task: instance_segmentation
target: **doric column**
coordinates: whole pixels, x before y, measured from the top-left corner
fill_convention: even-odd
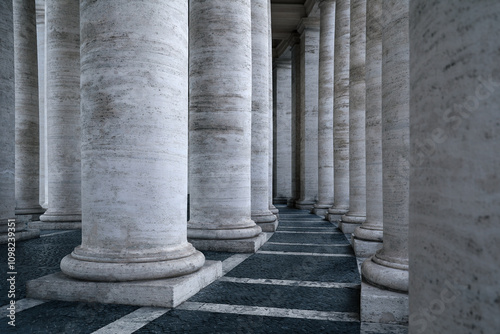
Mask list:
[[[300,134],[299,130],[300,120],[300,102],[301,98],[300,93],[300,36],[296,33],[293,33],[290,39],[291,55],[291,182],[292,197],[287,202],[287,207],[295,207],[296,203],[300,197]]]
[[[500,67],[499,59],[500,1],[441,1],[433,2],[414,0],[410,2],[410,50],[411,54],[410,73],[410,140],[411,146],[409,228],[410,273],[409,277],[410,311],[409,328],[411,333],[496,333],[500,327],[498,278],[500,274],[500,245],[498,241],[500,216],[500,185],[499,181],[500,151]]]
[[[300,197],[295,206],[300,209],[312,209],[317,200],[318,188],[318,74],[319,70],[318,66],[319,58],[319,23],[317,19],[311,18],[304,18],[301,22],[298,28],[301,40],[300,47],[300,104],[299,108],[300,120],[299,126],[300,138]]]
[[[365,133],[366,94],[365,75],[366,33],[366,0],[351,0],[350,18],[350,49],[349,114],[349,212],[343,216],[339,226],[344,233],[352,233],[356,227],[365,221],[366,217],[366,166]]]
[[[408,316],[404,300],[407,304],[408,278],[408,237],[409,215],[409,169],[410,165],[409,146],[409,109],[410,105],[409,64],[409,31],[408,20],[409,0],[392,0],[383,2],[382,65],[382,129],[383,207],[383,247],[362,264],[362,274],[365,281],[372,285],[403,293],[384,300],[386,310],[380,309],[374,310],[380,314],[387,312],[391,313],[396,321],[406,321]],[[366,292],[362,291],[361,303],[364,304]],[[369,307],[362,308],[368,313]]]
[[[372,255],[382,246],[383,226],[383,208],[382,169],[382,126],[381,122],[382,114],[382,31],[382,0],[369,0],[367,4],[367,29],[366,52],[366,164],[366,221],[354,231],[353,246],[357,257],[367,257]]]
[[[276,216],[270,211],[269,202],[269,140],[270,135],[269,126],[270,121],[269,108],[269,57],[268,0],[251,0],[252,36],[252,90],[251,143],[251,218],[265,231],[274,232],[276,228]]]
[[[45,0],[36,0],[36,16],[37,38],[38,77],[39,107],[39,145],[40,149],[39,176],[39,183],[40,197],[39,202],[42,207],[46,209],[48,205],[48,200],[47,196],[48,192],[48,180],[47,176],[48,172],[47,153],[47,132],[46,125],[47,121],[46,108],[46,70],[45,66],[46,62],[46,12],[45,8],[46,2]]]
[[[241,252],[252,252],[257,250],[263,242],[264,234],[251,218],[251,157],[252,89],[251,0],[231,1],[216,0],[212,1],[192,0],[190,4],[190,146],[190,220],[188,224],[188,235],[198,248],[215,250]],[[264,98],[268,101],[267,87]],[[267,80],[267,71],[263,77]],[[267,122],[265,131],[269,130]],[[267,193],[265,198],[267,206]]]
[[[39,122],[38,79],[36,25],[36,17],[35,0],[13,0],[15,71],[15,116],[16,120],[15,131],[16,146],[15,151],[16,160],[15,167],[15,177],[16,215],[25,216],[23,219],[37,220],[40,214],[45,212],[39,203]]]
[[[339,220],[340,216],[348,212],[349,206],[349,67],[350,45],[350,0],[336,0],[336,6],[334,52],[336,56],[334,60],[334,130],[333,128],[334,138],[333,148],[334,154],[334,205],[328,211],[330,220],[333,221]]]
[[[186,241],[187,178],[188,58],[188,3],[182,0],[163,2],[119,2],[83,0],[80,7],[81,35],[82,165],[82,244],[62,260],[61,269],[65,274],[82,280],[103,281],[127,281],[171,277],[192,273],[203,266],[204,256]]]
[[[314,206],[313,213],[324,217],[334,202],[334,177],[333,128],[334,86],[333,88],[334,70],[334,50],[335,28],[335,0],[323,0],[319,1],[320,15],[319,67],[318,100],[318,201]]]
[[[274,176],[274,202],[280,204],[287,204],[288,200],[292,197],[292,147],[291,132],[292,118],[291,73],[291,59],[277,59],[274,63],[273,89],[274,117]]]
[[[81,183],[81,154],[80,147],[81,143],[80,110],[80,41],[79,2],[75,0],[47,0],[47,112],[49,179],[49,201],[48,210],[39,218],[47,228],[73,228],[81,226]]]

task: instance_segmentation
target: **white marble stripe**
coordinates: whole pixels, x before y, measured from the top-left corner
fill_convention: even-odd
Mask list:
[[[321,282],[311,281],[284,280],[270,279],[256,279],[248,278],[230,277],[226,276],[220,278],[219,281],[225,282],[229,282],[249,284],[257,284],[274,285],[306,287],[319,288],[351,288],[360,289],[360,284],[352,283]]]
[[[136,331],[144,326],[150,322],[156,319],[171,310],[167,308],[149,307],[142,307],[105,326],[94,332],[91,334],[114,334],[118,333],[123,334],[130,334]]]
[[[299,234],[344,234],[341,232],[335,232],[329,231],[319,232],[301,231],[279,231],[279,230],[273,233],[282,233]]]
[[[56,232],[45,234],[41,234],[40,236],[41,238],[46,237],[54,236],[57,235],[64,234],[76,231],[74,230],[68,230],[66,231],[62,231]]]
[[[359,321],[359,316],[357,313],[345,312],[331,312],[310,310],[290,309],[268,307],[233,305],[208,303],[186,302],[177,307],[177,309],[221,313],[226,313],[244,315],[266,316],[273,317],[295,318],[304,319],[334,321]]]
[[[16,300],[15,305],[15,309],[16,313],[20,312],[39,305],[43,304],[47,302],[47,300],[43,300],[27,298],[23,298],[25,299]],[[7,305],[1,306],[0,313],[0,318],[4,318],[8,315],[10,311],[6,309],[11,305],[9,304],[5,304]]]
[[[253,254],[235,254],[222,262],[222,267],[223,275],[225,275],[226,274]]]
[[[340,244],[323,244],[303,243],[296,243],[278,242],[267,242],[266,245],[283,245],[302,246],[319,246],[324,247],[322,246],[331,247],[343,247],[350,246],[352,245],[348,243]]]
[[[279,228],[280,230],[284,228],[287,229],[293,229],[291,228],[300,229],[321,229],[330,230],[334,228],[333,224],[332,226],[318,227],[308,227],[300,226],[302,227],[288,226],[280,226]]]
[[[333,257],[355,257],[355,255],[347,254],[338,254],[318,253],[297,252],[272,251],[262,251],[261,250],[257,251],[258,254],[262,254],[283,255],[289,255],[310,256],[314,256]]]

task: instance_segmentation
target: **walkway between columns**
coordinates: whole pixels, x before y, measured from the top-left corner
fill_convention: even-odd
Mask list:
[[[23,242],[17,245],[18,266],[16,327],[26,333],[207,333],[402,333],[407,333],[406,327],[386,325],[359,323],[359,312],[360,276],[352,248],[343,233],[333,224],[305,211],[278,206],[280,213],[280,225],[274,234],[268,233],[269,241],[255,254],[204,252],[207,259],[223,261],[224,276],[175,309],[89,303],[31,300],[25,298],[25,281],[59,271],[59,260],[80,243],[80,231],[52,232],[44,231],[42,238]],[[8,303],[6,285],[0,287],[0,306]],[[9,333],[8,321],[1,321],[0,333]],[[0,316],[6,320],[6,307],[1,306]],[[0,245],[0,252],[5,253],[5,245]],[[3,256],[0,262],[3,266],[7,260]]]

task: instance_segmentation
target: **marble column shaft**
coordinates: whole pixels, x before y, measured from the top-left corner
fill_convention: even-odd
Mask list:
[[[213,1],[191,0],[190,5],[190,115],[189,123],[190,187],[191,218],[188,224],[188,236],[193,239],[218,240],[253,238],[261,233],[261,229],[251,218],[251,127],[252,93],[251,4],[250,0],[229,1],[217,0]],[[265,90],[265,100],[269,99]]]
[[[319,53],[319,71],[318,94],[318,201],[314,206],[313,212],[319,215],[325,215],[334,202],[334,171],[333,132],[334,84],[334,50],[335,28],[335,0],[323,0],[319,2],[320,14],[320,30]]]
[[[0,220],[1,232],[7,232],[7,227],[4,228],[8,219],[15,219],[15,121],[15,103],[14,94],[15,90],[14,79],[14,47],[13,16],[12,1],[2,1],[0,4],[0,99],[1,103],[0,114],[1,118],[0,127],[0,148],[1,152],[0,167],[1,172],[0,175]]]
[[[383,2],[382,65],[382,131],[383,185],[383,247],[373,256],[363,263],[362,270],[363,277],[370,283],[394,290],[404,292],[408,291],[408,238],[409,216],[409,182],[410,154],[409,137],[410,132],[409,123],[410,100],[409,55],[409,0],[391,0]]]
[[[291,116],[292,120],[291,127],[291,165],[292,183],[291,187],[292,193],[292,197],[287,202],[287,206],[291,207],[295,207],[296,203],[299,199],[301,186],[300,181],[300,132],[300,103],[301,99],[300,90],[300,74],[301,70],[300,65],[300,39],[297,33],[296,35],[292,35],[291,46]]]
[[[410,140],[411,146],[409,228],[409,281],[410,333],[496,333],[500,327],[499,310],[500,244],[499,240],[500,200],[499,168],[500,164],[500,46],[498,38],[500,34],[500,2],[484,0],[476,1],[431,2],[420,0],[412,0],[410,4]]]
[[[39,219],[45,222],[73,222],[81,221],[81,146],[80,105],[80,43],[79,0],[46,0],[47,4],[47,115],[49,176],[49,201],[48,210]]]
[[[271,134],[269,130],[270,117],[269,96],[269,57],[268,0],[251,0],[252,22],[252,105],[251,144],[252,148],[251,165],[251,190],[252,194],[251,202],[252,208],[251,219],[262,227],[277,220],[274,214],[270,211],[269,202],[269,159],[270,155],[269,148],[269,138]]]
[[[383,234],[383,199],[382,176],[382,63],[382,0],[372,0],[367,2],[367,29],[366,52],[366,164],[366,221],[359,227],[357,227],[354,233],[356,239],[370,241],[381,242]],[[363,251],[362,257],[365,257],[373,254],[376,250],[372,246],[368,253]],[[382,246],[377,244],[371,244],[376,247]],[[354,246],[357,255],[360,254]]]
[[[300,138],[300,197],[295,206],[300,209],[312,209],[317,200],[318,188],[318,75],[319,69],[318,65],[319,61],[319,21],[309,18],[305,18],[301,23],[299,27],[299,32],[301,35],[300,67],[301,65],[300,78],[300,122],[299,126]]]
[[[15,128],[16,152],[15,172],[16,188],[16,215],[25,215],[40,214],[44,211],[39,203],[39,121],[38,78],[36,23],[36,17],[35,0],[13,0],[15,71],[15,112],[16,124]]]
[[[336,0],[336,6],[334,52],[336,56],[334,60],[334,127],[333,131],[334,135],[333,149],[334,153],[334,204],[328,211],[330,220],[337,220],[338,216],[347,213],[349,208],[349,80],[350,36],[350,0]]]
[[[287,204],[288,199],[292,198],[292,154],[291,127],[292,123],[291,68],[291,59],[276,59],[274,67],[274,78],[273,91],[275,111],[274,118],[274,132],[275,136],[274,143],[274,180],[275,184],[274,188],[274,203]]]
[[[366,42],[366,0],[351,0],[351,6],[350,13],[351,17],[350,24],[350,77],[349,100],[349,194],[349,212],[342,217],[342,221],[347,223],[358,224],[363,223],[366,218],[366,165],[365,132],[366,97],[365,70]]]
[[[61,267],[64,274],[80,279],[95,281],[131,281],[179,276],[194,272],[204,265],[204,256],[187,242],[186,224],[187,216],[188,74],[188,2],[183,0],[163,2],[119,2],[100,0],[82,0],[80,6],[81,37],[82,165],[82,244],[62,260]]]

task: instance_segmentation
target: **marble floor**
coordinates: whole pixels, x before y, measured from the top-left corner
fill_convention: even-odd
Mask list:
[[[360,323],[359,318],[360,276],[356,258],[348,240],[335,225],[305,211],[291,209],[278,205],[280,212],[280,224],[276,232],[267,234],[268,242],[255,254],[204,252],[207,259],[222,261],[224,276],[195,295],[175,309],[89,303],[36,300],[26,298],[25,283],[29,280],[59,271],[59,261],[81,242],[80,231],[42,231],[42,236],[38,239],[19,242],[16,249],[17,261],[16,301],[17,309],[15,329],[7,324],[7,284],[2,284],[0,291],[0,314],[0,333],[110,333],[337,333],[393,333],[400,334],[407,333],[407,326]],[[0,245],[1,267],[7,267],[7,245]]]

